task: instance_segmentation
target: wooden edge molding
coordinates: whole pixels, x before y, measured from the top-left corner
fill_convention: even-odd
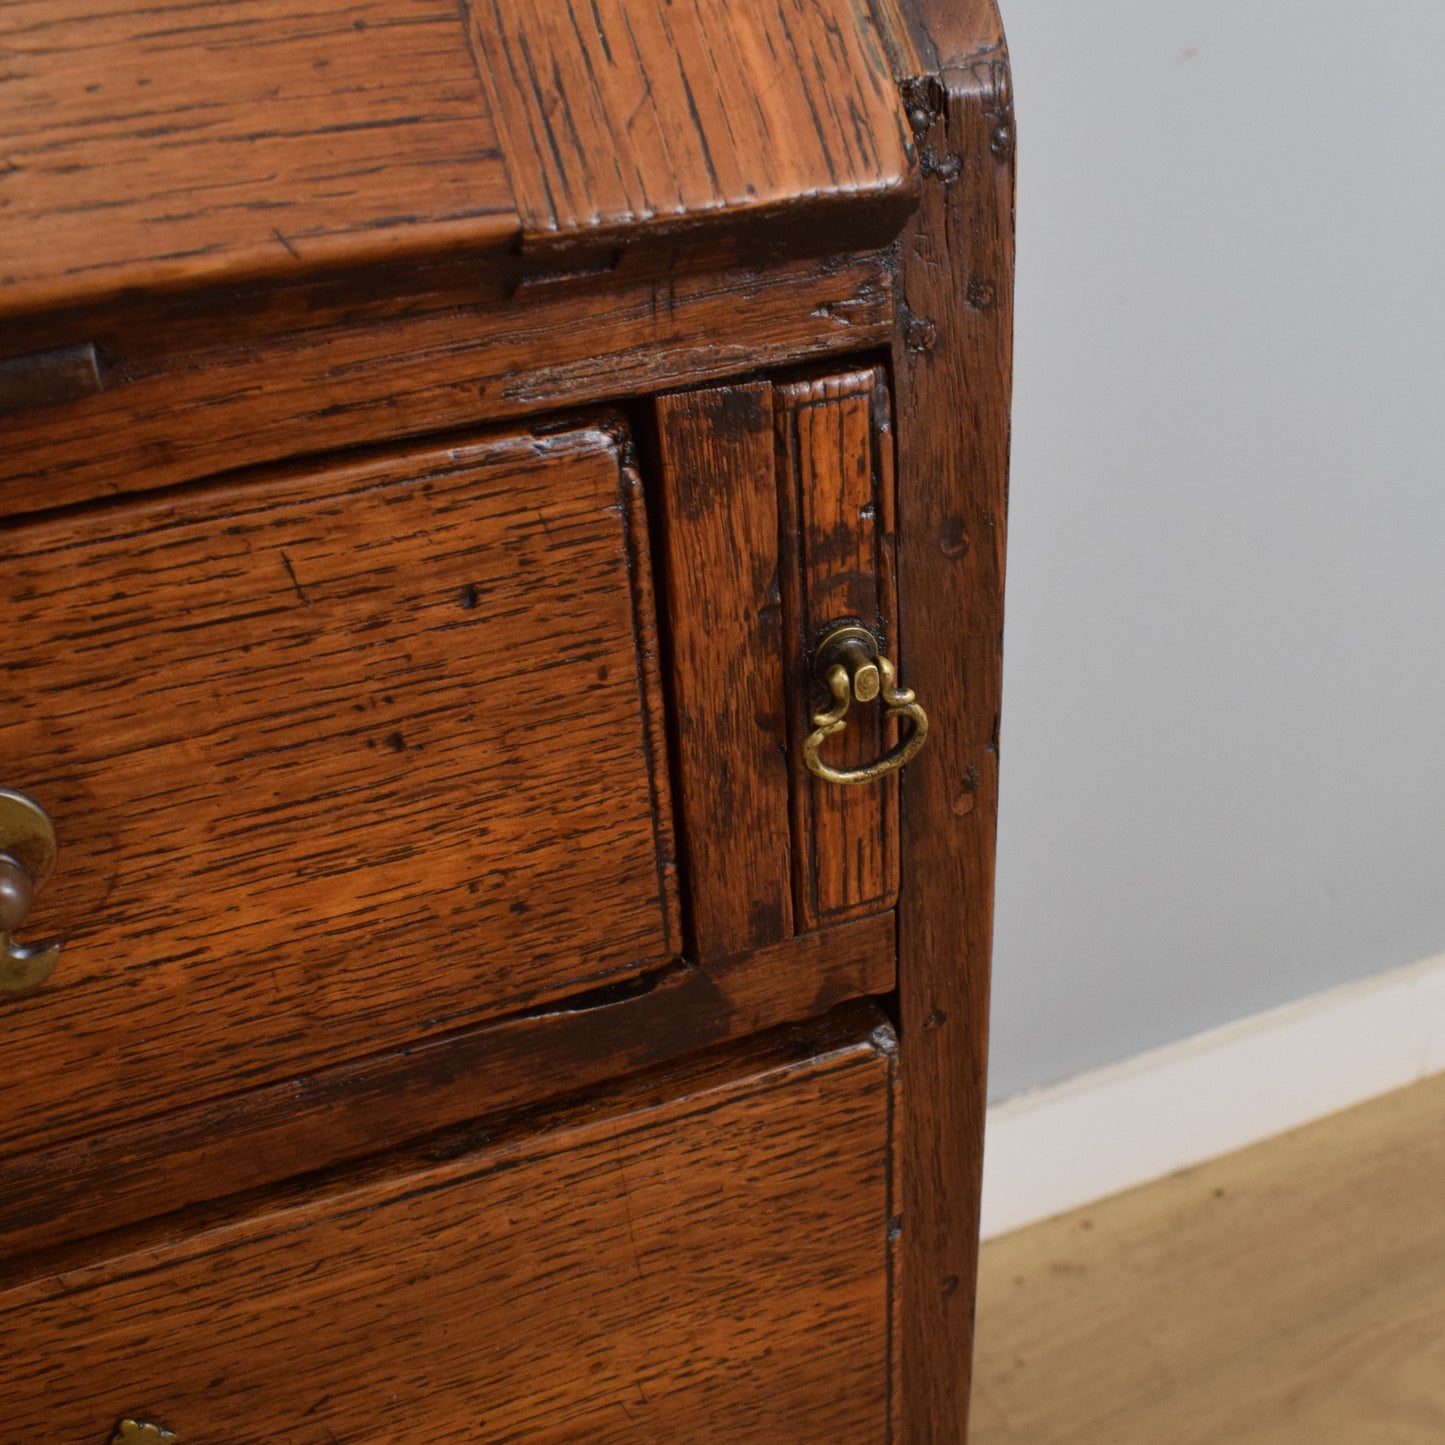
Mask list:
[[[929,701],[931,740],[903,778],[903,843],[898,946],[903,1182],[901,1273],[903,1445],[964,1445],[967,1435],[986,1089],[1011,374],[1014,219],[1014,134],[1008,59],[993,3],[942,4],[924,0],[911,7],[911,42],[924,65],[901,84],[920,150],[924,197],[901,238],[893,355],[899,458],[899,571],[901,630],[909,656],[909,684]]]
[[[446,1127],[536,1103],[788,1022],[816,1017],[849,1000],[887,994],[895,985],[893,914],[886,913],[701,966],[683,960],[625,982],[498,1022],[377,1055],[75,1141],[0,1160],[0,1261],[15,1262],[35,1252],[388,1150]]]
[[[471,38],[508,169],[524,250],[566,249],[610,237],[629,247],[724,224],[732,234],[764,225],[780,243],[804,244],[823,217],[832,217],[831,231],[861,226],[879,244],[893,236],[917,197],[913,145],[875,20],[864,4],[815,5],[762,0],[698,0],[676,7],[668,0],[572,0],[538,6],[526,0],[467,0]]]
[[[6,419],[6,445],[0,449],[0,518],[189,482],[202,477],[358,445],[399,444],[408,438],[694,384],[770,366],[887,344],[892,322],[893,284],[889,256],[876,252],[825,260],[720,264],[711,269],[622,271],[526,288],[507,297],[483,292],[448,270],[427,297],[383,305],[340,285],[242,297],[235,314],[177,314],[158,329],[137,312],[75,319],[108,361],[106,391]]]

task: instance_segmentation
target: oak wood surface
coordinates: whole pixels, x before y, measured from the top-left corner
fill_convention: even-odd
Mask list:
[[[305,7],[278,0],[157,0],[141,8],[108,0],[20,0],[0,7],[0,51],[9,72],[0,93],[0,313],[37,310],[126,289],[256,276],[453,245],[497,247],[515,238],[520,227],[497,138],[454,5],[434,0],[311,0]]]
[[[654,404],[660,500],[660,543],[669,624],[667,673],[677,729],[677,775],[693,949],[701,960],[787,938],[792,928],[782,620],[778,578],[778,517],[771,387],[759,381],[661,396]]]
[[[425,297],[398,298],[386,289],[419,282],[378,275],[372,289],[338,281],[236,294],[219,312],[171,310],[158,317],[144,304],[50,323],[26,335],[22,344],[39,350],[57,338],[96,338],[106,356],[107,390],[87,399],[7,418],[0,458],[0,517],[165,486],[222,471],[324,450],[539,413],[560,405],[639,396],[657,388],[692,384],[784,362],[886,343],[892,319],[892,276],[887,257],[874,253],[817,261],[723,262],[717,268],[620,268],[615,274],[524,284],[509,291],[481,284],[463,269],[434,268]]]
[[[393,259],[419,261],[459,252],[490,264],[512,247],[646,245],[677,230],[731,236],[765,222],[768,239],[794,250],[839,249],[889,240],[914,200],[912,145],[872,13],[856,0],[701,0],[695,4],[509,0],[320,0],[303,8],[290,0],[162,0],[137,10],[106,0],[21,0],[0,9],[0,51],[8,67],[0,99],[0,314],[15,316],[105,301],[128,292],[280,279]]]
[[[1005,46],[1005,36],[996,0],[875,0],[875,11],[899,80],[905,80],[967,67],[976,59],[993,60]]]
[[[898,444],[899,585],[902,632],[910,648],[908,681],[931,716],[931,739],[905,772],[902,794],[903,850],[899,907],[899,1016],[902,1045],[905,1238],[901,1255],[903,1438],[907,1445],[962,1445],[967,1429],[987,1067],[987,1030],[997,792],[1012,326],[1014,135],[1008,66],[992,4],[967,4],[952,11],[946,46],[973,56],[965,66],[905,78],[904,94],[919,135],[923,201],[901,237],[899,296],[893,356]],[[926,4],[914,18],[931,25],[948,7]],[[960,33],[965,20],[977,27],[976,45]]]
[[[782,585],[787,641],[795,905],[800,927],[812,927],[892,906],[898,890],[897,777],[890,774],[872,785],[842,786],[814,778],[802,763],[802,747],[815,711],[832,703],[815,678],[812,663],[817,644],[836,620],[860,620],[882,638],[893,661],[901,665],[896,607],[893,444],[885,374],[871,367],[840,374],[778,384],[774,397],[778,444],[778,482],[782,513]],[[853,704],[844,732],[826,742],[826,760],[838,767],[857,767],[883,755],[896,739],[896,726],[882,724],[882,704]]]
[[[1445,1170],[1445,1074],[1266,1142],[985,1244],[981,1256],[974,1445],[1320,1445],[1435,1445],[1445,1437],[1445,1213],[1439,1205]]]
[[[38,992],[6,1002],[0,1048],[7,1085],[0,1140],[10,1151],[186,1103],[607,983],[675,957],[680,946],[667,789],[659,785],[659,683],[636,479],[613,428],[594,426],[495,438],[42,523],[12,533],[0,573],[11,633],[1,665],[0,742],[8,783],[30,790],[56,818],[62,857],[29,926],[67,939],[58,971]]]
[[[268,1438],[308,1445],[524,1440],[624,1442],[737,1441],[878,1445],[888,1434],[891,1126],[894,1062],[891,1032],[868,1010],[800,1036],[764,1040],[660,1081],[642,1080],[615,1100],[448,1162],[254,1214],[246,1220],[0,1292],[0,1392],[10,1437],[56,1445],[93,1445],[122,1414],[157,1422],[193,1445]]]
[[[894,987],[894,918],[887,913],[821,930],[701,967],[687,961],[664,966],[630,985],[565,999],[526,1014],[394,1049],[135,1123],[105,1126],[80,1139],[4,1159],[0,1168],[0,1269],[33,1269],[36,1253],[94,1233],[117,1229],[399,1146],[410,1139],[472,1119],[492,1117],[785,1023],[816,1017],[849,1000],[885,995]]]
[[[771,213],[807,207],[821,223],[838,202],[850,203],[879,240],[891,235],[913,202],[912,141],[873,18],[857,0],[690,0],[562,0],[538,6],[506,0],[471,0],[474,37],[505,149],[528,246],[600,231],[635,243],[638,233],[725,213],[734,230]]]
[[[268,1429],[278,1391],[318,1440],[405,1440],[385,1387],[442,1384],[417,1438],[475,1438],[479,1414],[465,1391],[496,1378],[494,1438],[962,1442],[966,1426],[988,976],[1011,279],[1012,115],[992,0],[324,0],[304,14],[284,0],[104,10],[100,0],[9,7],[27,51],[0,91],[0,361],[94,343],[99,391],[9,419],[0,453],[5,557],[62,536],[46,557],[47,586],[89,587],[90,671],[63,647],[58,677],[133,709],[156,762],[114,775],[168,824],[90,844],[111,930],[191,920],[194,952],[111,973],[81,933],[53,992],[7,1007],[0,1055],[33,1092],[0,1117],[11,1232],[2,1248],[77,1267],[10,1294],[72,1372],[53,1387],[87,1409],[73,1339],[104,1335],[100,1380],[174,1388],[209,1412],[184,1444]],[[774,1300],[769,1272],[815,1246],[790,1202],[752,1252],[729,1233],[737,1139],[772,1135],[760,1153],[795,1147],[789,1197],[825,1215],[855,1187],[868,1147],[830,1100],[768,1116],[743,1052],[706,1067],[729,1102],[676,1118],[648,1216],[668,1263],[654,1272],[680,1305],[656,1336],[637,1325],[642,1268],[614,1249],[637,1201],[615,1146],[612,1173],[568,1174],[578,1120],[489,1151],[499,1188],[544,1176],[563,1246],[550,1273],[513,1223],[530,1217],[533,1195],[490,1194],[476,1235],[471,1185],[451,1174],[436,1198],[468,1196],[450,1217],[396,1203],[430,1169],[377,1157],[355,1214],[273,1183],[877,991],[893,979],[889,915],[785,941],[826,914],[793,903],[775,394],[767,383],[718,384],[819,358],[867,372],[866,350],[892,339],[904,542],[899,627],[935,734],[904,784],[900,1026],[908,1084],[889,1237],[902,1230],[900,1289],[857,1282],[853,1314],[793,1328],[846,1273],[826,1252],[810,1255],[803,1292]],[[338,926],[287,907],[300,882],[266,873],[272,843],[251,812],[233,840],[219,834],[251,801],[225,780],[191,795],[200,744],[181,737],[165,700],[188,685],[217,730],[236,679],[268,699],[307,697],[318,657],[350,658],[360,694],[393,673],[427,676],[357,774],[387,794],[385,821],[369,829],[306,760],[328,742],[297,713],[293,768],[275,766],[317,847],[354,848]],[[191,537],[213,600],[240,613],[249,598],[296,628],[268,650],[272,620],[235,620],[251,645],[201,663],[196,618],[124,630],[101,652],[100,631],[177,561],[125,517],[273,503],[302,458],[405,439],[433,458],[425,475],[391,476],[421,527],[370,525],[364,568],[333,574],[335,609],[301,542],[334,548],[355,502],[319,513],[297,495],[259,561]],[[544,424],[507,484],[447,484],[478,465],[475,438],[435,434],[706,383],[703,397],[665,397],[655,413],[669,657],[678,662],[674,735],[693,896],[683,940],[672,883],[636,479],[611,438],[612,495]],[[437,768],[445,714],[527,763],[535,733],[611,782],[499,805],[517,827],[557,822],[552,855],[590,886],[566,892],[571,952],[547,932],[560,911],[548,875],[515,900],[537,904],[529,919],[456,894],[449,913],[424,899],[468,877],[463,859],[496,855],[456,820],[474,816],[490,750],[459,751]],[[526,540],[505,660],[468,633],[494,602],[436,537],[450,508],[470,535]],[[788,445],[818,476],[806,495],[839,503],[851,438],[861,435],[858,394],[826,397]],[[156,905],[125,890],[126,859],[166,858],[227,876]],[[453,872],[410,854],[396,800],[453,821]],[[315,944],[277,984],[249,956],[216,953],[240,929]],[[415,908],[376,933],[366,890],[381,869],[410,866]],[[599,586],[558,594],[552,528],[581,528]],[[205,1352],[260,1336],[259,1376],[215,1376]],[[723,1319],[686,1293],[708,1271],[746,1270]],[[901,241],[897,316],[892,257],[842,254],[896,233],[921,184],[924,206]],[[75,562],[105,545],[155,573],[86,577]],[[25,516],[225,475],[200,488],[40,520]],[[722,1133],[728,1167],[691,1173],[708,1121],[743,1121]],[[517,1279],[536,1289],[547,1352],[515,1325]],[[100,743],[84,735],[76,705],[67,765],[99,779]],[[620,1264],[602,1292],[616,1313],[589,1335],[595,1311],[586,1265]],[[380,477],[396,456],[323,463],[327,477]],[[82,1438],[177,1396],[126,1397]],[[95,790],[65,804],[71,819],[120,809]],[[515,948],[512,992],[490,986],[497,949]],[[594,635],[530,625],[550,603]],[[174,1208],[224,1249],[192,1251]],[[264,587],[240,586],[221,566],[270,568]],[[499,666],[530,690],[494,707]],[[890,456],[876,405],[870,420],[880,478]],[[771,1320],[791,1347],[726,1354],[767,1339]],[[597,851],[574,859],[565,843],[580,827]],[[126,1339],[145,1338],[148,1360],[125,1364]],[[124,1242],[120,1273],[96,1258]]]

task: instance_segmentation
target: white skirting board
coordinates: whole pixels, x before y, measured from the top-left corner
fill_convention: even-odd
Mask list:
[[[1002,1102],[987,1111],[981,1232],[987,1238],[1083,1205],[1237,1149],[1445,1070],[1445,959],[1442,955],[1296,1002]]]

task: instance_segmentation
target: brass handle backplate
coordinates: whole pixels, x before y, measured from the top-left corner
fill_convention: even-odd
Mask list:
[[[45,810],[25,793],[0,787],[0,995],[24,993],[46,981],[58,962],[62,945],[54,940],[28,946],[15,943],[11,936],[28,914],[32,900],[54,868],[57,850],[56,832]]]
[[[857,624],[840,624],[828,632],[815,653],[814,670],[833,699],[832,706],[813,715],[814,730],[805,739],[803,750],[805,764],[811,773],[828,782],[847,785],[870,783],[905,765],[919,751],[927,737],[929,722],[913,691],[898,687],[895,666],[881,651],[877,640],[869,630]],[[846,727],[846,716],[852,701],[867,703],[877,699],[883,701],[886,717],[908,718],[912,724],[911,734],[882,757],[856,768],[835,768],[821,759],[820,750],[825,740]]]

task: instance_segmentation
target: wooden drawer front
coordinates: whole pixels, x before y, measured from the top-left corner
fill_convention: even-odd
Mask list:
[[[782,529],[781,574],[785,629],[793,651],[788,659],[794,901],[799,928],[813,928],[893,906],[898,893],[898,777],[893,773],[867,786],[841,786],[812,777],[803,764],[803,744],[817,707],[826,703],[812,669],[812,649],[836,618],[857,618],[874,630],[894,662],[902,666],[897,624],[892,440],[886,379],[878,367],[780,385],[774,391]],[[882,708],[851,707],[847,728],[826,746],[831,764],[855,769],[885,754],[897,741],[897,723],[884,723]]]
[[[700,958],[751,948],[893,907],[899,887],[898,775],[846,786],[812,777],[804,762],[804,746],[820,710],[832,705],[813,669],[817,646],[841,623],[862,624],[897,662],[900,655],[895,575],[893,438],[886,375],[871,367],[782,384],[754,381],[663,395],[655,400],[661,556],[671,613],[669,675],[678,718],[679,819],[690,864],[685,885]],[[826,744],[827,763],[854,770],[885,756],[898,741],[898,724],[882,721],[882,704],[851,707],[843,733]]]
[[[118,1417],[143,1419],[177,1432],[180,1444],[441,1445],[445,1442],[750,1442],[754,1445],[876,1445],[888,1438],[891,1036],[865,1010],[806,1035],[761,1042],[555,1126],[427,1170],[270,1211],[224,1228],[0,1292],[0,1395],[9,1439],[56,1445],[104,1445]]]
[[[67,939],[55,976],[36,993],[0,1001],[1,1145],[28,1145],[178,1105],[622,978],[674,955],[677,930],[644,526],[637,484],[611,428],[492,439],[257,485],[28,525],[9,534],[0,579],[9,624],[0,675],[0,782],[29,790],[56,818],[61,860],[23,936]]]

